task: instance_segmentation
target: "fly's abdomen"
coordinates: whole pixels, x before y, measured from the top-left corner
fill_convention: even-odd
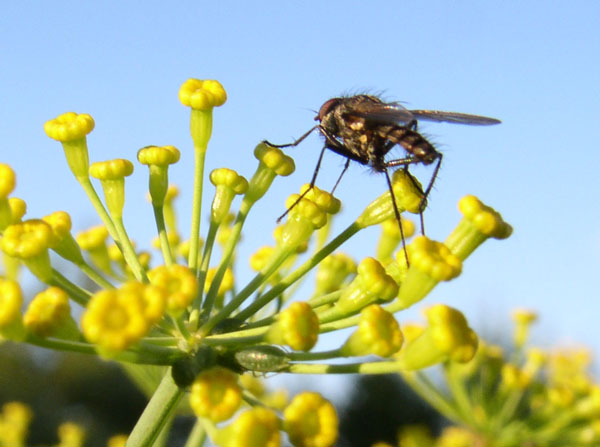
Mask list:
[[[399,126],[396,126],[387,136],[388,139],[394,143],[401,146],[410,154],[424,164],[430,164],[438,158],[438,153],[434,146],[419,133],[408,128]]]

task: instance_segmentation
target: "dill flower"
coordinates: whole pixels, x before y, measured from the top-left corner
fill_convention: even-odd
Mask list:
[[[224,447],[236,446],[237,447],[280,447],[280,424],[276,414],[271,410],[261,407],[256,407],[242,412],[233,423],[220,430],[216,436],[216,442],[219,446]]]
[[[195,414],[199,417],[205,417],[214,422],[220,422],[231,418],[241,405],[242,399],[242,390],[239,384],[237,375],[226,368],[216,367],[200,373],[196,378],[191,388],[190,400],[190,404]]]
[[[284,429],[288,435],[293,445],[297,447],[325,447],[332,446],[338,438],[338,419],[335,409],[331,403],[323,398],[320,394],[312,392],[303,392],[295,397],[289,405],[284,411]]]

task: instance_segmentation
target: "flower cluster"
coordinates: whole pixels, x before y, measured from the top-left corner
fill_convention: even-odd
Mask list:
[[[447,362],[443,364],[444,385],[436,385],[421,371],[401,373],[403,378],[428,402],[456,424],[445,429],[436,440],[424,427],[405,426],[399,433],[398,446],[466,447],[574,446],[583,447],[600,445],[600,384],[594,381],[589,371],[591,359],[588,350],[581,348],[566,348],[545,350],[527,345],[529,328],[537,316],[533,311],[518,310],[512,315],[515,322],[514,342],[509,351],[496,345],[483,343],[470,363]],[[377,443],[377,447],[392,447],[385,443]]]
[[[201,446],[205,435],[219,446],[276,447],[287,437],[294,446],[329,447],[337,441],[337,417],[333,405],[317,392],[303,392],[288,401],[250,390],[248,375],[274,373],[313,374],[411,372],[439,363],[451,365],[467,362],[477,353],[478,339],[459,310],[440,304],[428,307],[428,326],[404,330],[394,314],[424,299],[439,282],[452,280],[462,272],[465,259],[487,238],[508,238],[512,229],[496,212],[471,195],[460,200],[459,207],[464,217],[443,244],[421,235],[405,246],[404,238],[414,234],[414,224],[402,216],[403,231],[399,232],[392,197],[399,212],[420,213],[424,197],[420,185],[406,169],[398,169],[391,178],[392,195],[389,191],[375,200],[338,235],[330,235],[332,221],[342,205],[331,193],[307,185],[286,200],[286,221],[275,230],[273,246],[257,247],[250,264],[257,274],[245,283],[236,276],[237,251],[246,219],[278,178],[294,173],[294,161],[280,149],[262,141],[253,151],[258,162],[248,178],[226,167],[213,170],[208,177],[215,188],[204,238],[200,238],[205,158],[212,131],[213,109],[224,104],[228,96],[218,81],[189,79],[180,88],[179,100],[191,109],[190,127],[195,161],[192,215],[188,241],[183,238],[177,225],[174,203],[178,191],[169,182],[168,167],[180,160],[180,150],[172,146],[144,146],[137,153],[139,163],[148,167],[149,194],[154,214],[161,259],[154,262],[148,252],[137,250],[124,223],[126,178],[134,173],[134,163],[124,158],[90,163],[87,136],[95,127],[91,115],[69,112],[45,123],[46,135],[62,144],[68,166],[95,209],[102,224],[72,235],[70,215],[64,211],[24,220],[25,202],[12,196],[17,177],[9,166],[0,163],[0,245],[4,258],[4,277],[0,279],[0,337],[53,349],[100,355],[105,359],[163,369],[162,381],[143,385],[156,391],[127,441],[127,447],[152,446],[164,424],[176,410],[185,411],[179,400],[186,391],[197,422],[186,445]],[[338,249],[359,231],[382,225],[382,239],[370,257],[356,259]],[[47,288],[31,300],[24,299],[18,279],[18,266],[26,266]],[[56,270],[56,255],[76,265],[95,286],[86,288]],[[316,350],[321,335],[347,328],[355,329],[335,350]],[[317,271],[314,292],[299,299],[293,297],[298,285],[313,268]],[[78,323],[71,314],[72,301],[85,309]],[[104,200],[98,194],[93,179],[101,184]],[[220,257],[215,261],[215,243],[221,244]]]

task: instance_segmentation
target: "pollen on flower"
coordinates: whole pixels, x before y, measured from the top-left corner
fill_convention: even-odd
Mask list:
[[[152,284],[162,288],[166,291],[167,311],[177,315],[190,305],[197,293],[198,283],[196,277],[190,269],[182,265],[173,264],[169,266],[160,266],[155,268],[148,272],[148,276]]]
[[[214,422],[219,422],[224,421],[232,417],[235,412],[239,409],[242,401],[242,390],[239,384],[237,375],[226,368],[216,367],[200,373],[196,378],[191,388],[190,399],[190,404],[195,414],[199,417],[205,417]]]
[[[48,137],[58,141],[65,142],[83,138],[93,130],[95,125],[93,118],[88,114],[77,114],[73,112],[68,112],[58,116],[55,119],[47,121],[44,126],[44,129]]]
[[[36,295],[29,305],[24,315],[23,320],[24,326],[31,332],[41,337],[46,337],[51,335],[64,324],[70,318],[70,309],[69,298],[66,292],[57,287],[51,287]]]
[[[207,110],[224,104],[228,98],[225,90],[221,84],[215,80],[209,80],[189,79],[182,84],[179,93],[179,98],[182,104],[191,108],[201,110]]]
[[[285,344],[298,351],[309,351],[316,343],[318,339],[319,329],[319,323],[317,315],[307,302],[292,302],[289,307],[279,313],[277,320],[270,328],[267,336],[267,341],[278,344]]]
[[[336,442],[338,435],[338,419],[337,414],[333,405],[319,394],[314,392],[303,392],[295,397],[290,404],[284,411],[284,429],[295,447],[330,447]]]

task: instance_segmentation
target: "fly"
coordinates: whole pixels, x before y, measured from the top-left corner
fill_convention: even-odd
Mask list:
[[[483,116],[460,113],[429,110],[409,110],[396,102],[386,103],[376,96],[370,95],[356,95],[348,97],[338,97],[327,100],[321,107],[315,119],[318,123],[293,143],[277,145],[264,141],[269,145],[281,148],[298,146],[309,134],[316,130],[325,138],[325,143],[322,149],[309,187],[278,220],[282,219],[314,186],[325,151],[328,149],[346,158],[346,163],[332,190],[333,194],[351,161],[369,166],[377,172],[384,172],[391,197],[396,219],[400,228],[401,235],[404,247],[404,237],[399,211],[397,207],[388,168],[402,167],[406,170],[412,164],[435,165],[430,181],[424,191],[420,206],[421,232],[424,233],[422,213],[440,168],[442,155],[430,142],[417,131],[418,120],[471,125],[491,125],[501,123],[496,119]],[[386,160],[387,153],[395,146],[401,146],[406,152],[405,158]]]

